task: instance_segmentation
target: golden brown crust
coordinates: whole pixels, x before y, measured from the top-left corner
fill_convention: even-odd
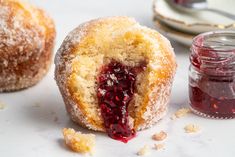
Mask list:
[[[51,63],[52,53],[54,47],[55,31],[55,27],[52,19],[47,16],[44,11],[41,10],[30,5],[17,0],[1,0],[0,3],[0,70],[0,91],[12,91],[21,89],[29,87],[37,83],[47,72]]]
[[[150,32],[147,33],[151,36],[152,36],[157,39],[159,46],[159,48],[161,55],[153,57],[151,61],[160,60],[160,62],[158,63],[161,68],[153,71],[154,75],[152,76],[155,77],[150,79],[152,83],[149,88],[150,93],[146,94],[145,103],[140,107],[139,112],[137,112],[135,123],[135,128],[139,130],[145,129],[150,127],[162,118],[166,114],[168,106],[167,105],[169,101],[170,97],[171,89],[172,84],[174,75],[176,70],[176,66],[177,66],[173,50],[171,45],[169,41],[163,36],[154,31]]]
[[[72,119],[83,126],[87,127],[94,130],[105,131],[103,122],[100,111],[99,109],[95,110],[94,105],[85,101],[85,96],[81,93],[87,88],[80,88],[83,84],[78,80],[83,78],[82,77],[81,69],[89,67],[90,72],[87,76],[87,78],[84,76],[86,83],[90,83],[89,80],[92,79],[90,73],[98,74],[96,71],[109,60],[113,58],[121,61],[128,65],[135,65],[136,61],[143,59],[148,61],[147,69],[142,80],[141,76],[137,82],[146,82],[142,85],[139,85],[137,90],[142,94],[135,94],[131,103],[134,108],[129,110],[135,110],[130,118],[131,124],[136,130],[140,130],[150,127],[165,115],[170,94],[171,86],[176,69],[176,65],[174,53],[169,41],[157,32],[148,28],[139,25],[134,19],[126,17],[111,17],[90,21],[81,25],[70,33],[66,38],[58,51],[56,55],[55,62],[56,67],[55,74],[55,80],[56,80],[66,105],[66,108]],[[98,106],[97,99],[95,97],[93,102]],[[128,52],[123,53],[125,45]],[[139,54],[135,55],[136,50],[140,51]],[[91,88],[96,88],[96,85],[91,85]],[[88,109],[89,105],[94,107]],[[130,50],[135,49],[133,53]]]

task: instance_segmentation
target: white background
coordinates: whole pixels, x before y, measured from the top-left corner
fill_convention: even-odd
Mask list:
[[[207,157],[211,156],[216,157],[235,157],[235,120],[214,120],[202,118],[192,114],[184,118],[172,122],[169,118],[173,112],[181,107],[188,106],[187,76],[189,63],[188,59],[189,49],[172,41],[177,56],[178,66],[178,70],[175,78],[171,101],[168,115],[154,127],[145,131],[139,132],[137,137],[126,144],[110,139],[104,134],[94,132],[97,136],[97,143],[95,156],[102,157],[118,157],[122,156],[129,157],[136,156],[137,151],[146,144],[152,147],[155,142],[150,138],[152,134],[163,129],[168,132],[168,138],[164,141],[165,145],[165,149],[160,151],[152,150],[149,156],[172,157]],[[5,110],[0,110],[0,157],[60,157],[81,156],[78,154],[70,151],[64,145],[61,130],[64,127],[71,127],[84,132],[92,132],[82,128],[71,122],[65,111],[63,102],[57,87],[53,78],[54,64],[48,74],[39,84],[29,89],[18,92],[0,94],[0,101],[6,104]],[[57,38],[55,52],[68,32],[73,29],[81,23],[91,19],[105,16],[124,15],[135,17],[141,24],[154,28],[152,21],[152,0],[53,0],[31,0],[31,2],[45,9],[54,18],[57,29]],[[202,131],[196,135],[191,135],[184,133],[183,127],[189,123],[194,123],[202,126]]]

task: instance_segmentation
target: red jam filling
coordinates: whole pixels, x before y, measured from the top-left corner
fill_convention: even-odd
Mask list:
[[[190,59],[193,67],[199,74],[194,75],[189,78],[189,95],[191,106],[194,109],[211,117],[216,118],[235,118],[235,100],[234,96],[235,94],[234,73],[229,73],[233,67],[230,66],[231,57],[225,58],[220,57],[218,52],[211,48],[201,48],[195,47],[194,51],[198,53],[192,54]],[[203,44],[203,38],[199,40],[199,44]]]
[[[97,91],[98,101],[101,111],[102,116],[104,120],[104,124],[108,135],[112,138],[126,143],[136,135],[135,130],[129,126],[128,117],[128,107],[129,103],[132,99],[135,91],[135,86],[136,78],[137,74],[145,70],[146,64],[142,63],[136,67],[132,67],[124,65],[117,61],[112,60],[111,62],[103,67],[102,68],[98,78],[98,89]]]

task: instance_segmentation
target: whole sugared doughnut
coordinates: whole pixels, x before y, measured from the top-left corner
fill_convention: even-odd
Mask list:
[[[176,69],[176,64],[174,52],[169,41],[156,31],[140,25],[133,19],[128,17],[111,17],[93,20],[80,25],[67,36],[56,55],[55,62],[56,68],[55,73],[55,77],[66,106],[68,112],[71,116],[72,120],[90,129],[107,132],[110,137],[125,142],[134,137],[136,131],[150,127],[165,115],[170,94],[173,79]]]
[[[29,87],[37,83],[47,72],[49,68],[51,61],[53,51],[55,35],[55,28],[52,19],[47,16],[44,11],[33,6],[27,3],[16,0],[0,0],[0,92],[5,91],[13,91]]]

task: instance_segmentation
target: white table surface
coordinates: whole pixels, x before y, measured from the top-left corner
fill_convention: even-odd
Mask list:
[[[188,107],[187,75],[189,62],[188,59],[189,49],[172,41],[177,56],[178,68],[174,83],[168,115],[161,121],[151,129],[139,132],[137,137],[126,144],[108,138],[105,134],[93,132],[97,135],[97,143],[95,156],[100,157],[135,157],[137,151],[146,144],[151,146],[155,143],[151,138],[152,134],[163,129],[169,134],[165,142],[165,149],[160,151],[152,150],[148,156],[171,157],[235,157],[235,120],[215,120],[202,118],[192,114],[179,120],[173,121],[169,118],[173,112],[183,106]],[[54,64],[47,75],[39,84],[29,89],[18,92],[0,94],[0,101],[6,105],[4,109],[0,111],[0,157],[60,157],[81,156],[69,150],[64,145],[61,130],[64,127],[71,127],[84,132],[92,132],[78,126],[71,121],[65,111],[65,108],[60,94],[53,78]],[[45,9],[54,18],[57,28],[57,39],[55,51],[56,51],[67,33],[81,23],[94,18],[106,16],[121,15],[133,16],[142,24],[153,28],[152,17],[152,0],[146,0],[86,0],[31,0],[31,2]],[[194,123],[200,125],[203,130],[199,133],[193,135],[185,134],[183,128],[187,123]]]

